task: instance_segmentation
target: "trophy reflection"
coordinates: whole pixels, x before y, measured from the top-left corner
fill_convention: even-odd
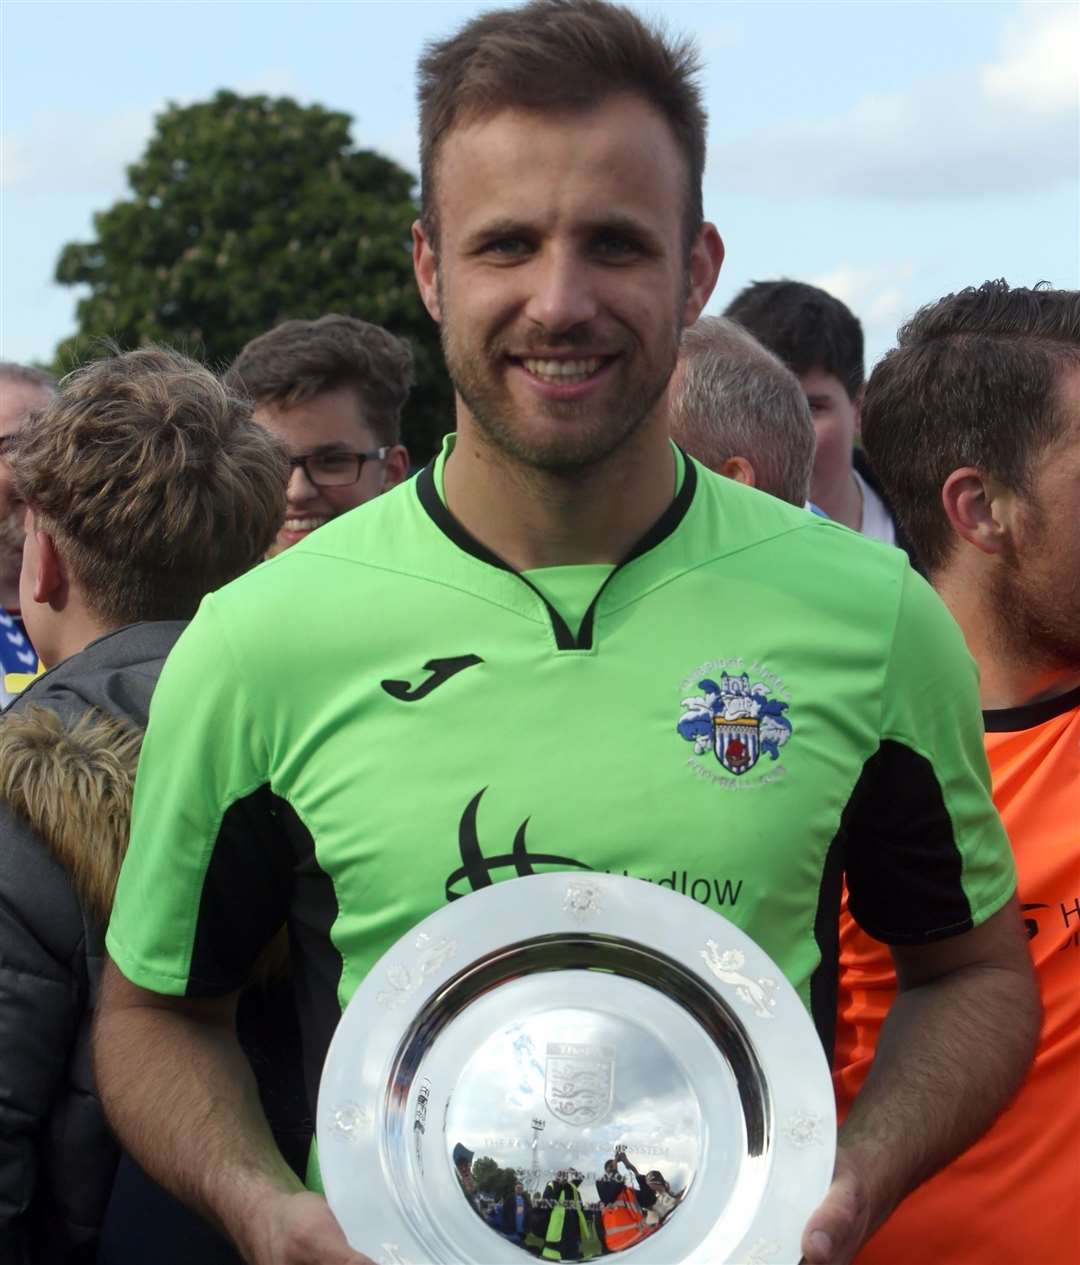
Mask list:
[[[642,1175],[623,1146],[617,1147],[599,1174],[586,1174],[573,1167],[558,1168],[540,1189],[544,1175],[537,1164],[539,1134],[545,1122],[533,1119],[532,1168],[501,1167],[490,1155],[474,1160],[474,1153],[460,1142],[455,1145],[451,1155],[462,1194],[479,1217],[496,1233],[531,1255],[544,1260],[578,1262],[624,1251],[657,1232],[677,1208],[686,1190],[674,1190],[662,1171],[654,1168]]]

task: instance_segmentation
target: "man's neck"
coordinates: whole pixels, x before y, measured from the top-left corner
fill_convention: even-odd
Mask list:
[[[856,531],[861,531],[863,518],[863,495],[852,468],[846,467],[827,480],[815,479],[812,483],[810,500],[832,519]]]
[[[934,577],[935,587],[957,621],[979,669],[981,705],[984,711],[1005,710],[1029,705],[1058,697],[1080,687],[1080,664],[1064,668],[1034,661],[1009,645],[1000,630],[996,614],[982,597],[987,591],[986,584],[970,577],[965,580],[954,573]]]
[[[664,428],[646,422],[615,452],[591,467],[566,473],[541,470],[526,466],[490,443],[473,424],[461,426],[443,473],[447,507],[472,535],[519,572],[551,566],[619,562],[665,511],[675,495],[676,458]]]
[[[90,643],[124,625],[106,623],[97,618],[80,603],[76,602],[66,606],[61,617],[50,622],[52,626],[44,630],[45,644],[35,648],[46,667],[51,668],[84,650]]]

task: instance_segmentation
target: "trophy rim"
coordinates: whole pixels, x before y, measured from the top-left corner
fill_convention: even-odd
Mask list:
[[[529,1254],[505,1243],[470,1210],[448,1242],[446,1226],[427,1226],[410,1191],[420,1191],[407,1108],[420,1111],[415,1090],[425,1059],[438,1050],[439,1038],[476,1000],[538,973],[567,971],[635,980],[688,1012],[721,1051],[742,1050],[738,1091],[747,1112],[759,1111],[761,1137],[747,1147],[747,1194],[757,1201],[742,1217],[733,1242],[731,1213],[722,1207],[710,1222],[706,1193],[694,1203],[694,1194],[706,1185],[698,1171],[677,1216],[660,1233],[628,1249],[640,1265],[693,1262],[795,1265],[803,1225],[830,1185],[837,1123],[830,1071],[814,1024],[799,995],[760,946],[727,918],[678,893],[623,876],[558,872],[505,881],[438,909],[398,940],[371,969],[346,1007],[327,1053],[317,1104],[317,1143],[325,1194],[350,1240],[382,1265],[445,1265],[466,1261],[480,1264]]]

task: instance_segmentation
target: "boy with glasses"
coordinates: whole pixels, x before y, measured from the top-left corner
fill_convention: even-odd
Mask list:
[[[277,555],[335,517],[366,502],[401,482],[409,472],[409,454],[400,439],[400,414],[412,384],[412,355],[407,343],[378,326],[350,317],[330,314],[314,321],[290,320],[249,342],[225,375],[228,385],[255,400],[255,419],[283,440],[292,458],[285,516],[268,556]]]

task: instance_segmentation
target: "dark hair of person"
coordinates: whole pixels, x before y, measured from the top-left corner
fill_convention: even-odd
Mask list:
[[[230,389],[247,394],[258,404],[274,404],[287,409],[328,391],[346,387],[355,392],[366,422],[381,445],[399,443],[401,413],[413,382],[413,359],[410,344],[381,327],[349,316],[329,314],[314,320],[289,320],[248,342],[227,371],[224,379]]]
[[[17,491],[34,513],[37,528],[52,535],[92,611],[113,627],[148,620],[191,618],[205,594],[242,574],[263,557],[284,517],[288,462],[280,442],[251,419],[251,402],[230,392],[208,369],[169,349],[149,347],[96,360],[64,378],[58,395],[20,429],[10,455]]]
[[[436,169],[440,144],[454,125],[515,107],[539,111],[586,110],[619,93],[637,94],[663,114],[689,167],[683,241],[688,252],[703,220],[702,182],[705,160],[707,121],[697,80],[702,64],[692,39],[674,39],[627,8],[600,0],[532,0],[519,7],[494,10],[472,19],[449,38],[427,44],[418,67],[418,85],[423,228],[431,242],[438,244]]]
[[[797,375],[819,368],[837,378],[843,385],[850,400],[855,400],[864,382],[864,338],[861,323],[844,303],[820,288],[792,280],[754,281],[738,293],[723,314],[746,328]]]
[[[1080,366],[1080,291],[1055,290],[1044,282],[1033,288],[1012,288],[1002,279],[962,290],[924,307],[899,330],[898,344],[873,368],[861,413],[864,446],[927,572],[932,575],[949,560],[954,537],[942,503],[942,487],[953,470],[972,466],[1021,495],[1029,494],[1032,462],[1066,432],[1071,422],[1059,396],[1063,369]]]

